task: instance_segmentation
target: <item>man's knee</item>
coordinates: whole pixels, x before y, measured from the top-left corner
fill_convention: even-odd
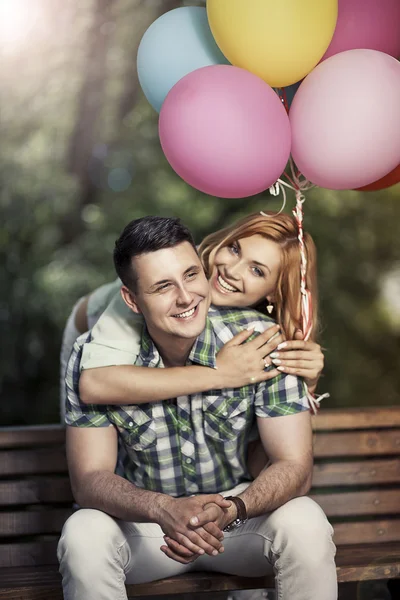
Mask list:
[[[58,546],[58,558],[62,567],[67,566],[69,570],[77,574],[83,569],[89,575],[92,569],[98,571],[100,564],[112,555],[116,555],[122,544],[123,536],[115,520],[103,512],[92,509],[81,509],[72,515],[65,523]]]
[[[285,549],[291,551],[300,556],[304,561],[317,564],[325,558],[332,557],[336,551],[332,539],[333,529],[319,505],[308,497],[300,497],[292,500],[282,506],[271,514],[268,519],[268,533],[272,538],[272,550],[279,554]]]

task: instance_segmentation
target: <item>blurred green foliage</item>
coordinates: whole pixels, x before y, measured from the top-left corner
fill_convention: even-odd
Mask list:
[[[58,358],[63,325],[76,299],[114,277],[111,255],[114,241],[128,220],[147,214],[179,216],[194,231],[196,240],[242,215],[263,209],[279,210],[281,202],[265,193],[251,199],[225,200],[207,196],[187,186],[168,166],[158,142],[157,116],[142,96],[136,78],[135,63],[138,41],[145,30],[160,13],[183,4],[203,4],[195,1],[163,0],[29,0],[8,0],[0,51],[1,140],[0,145],[0,328],[1,346],[0,369],[0,424],[5,425],[56,422],[59,418],[58,381]],[[398,365],[400,330],[400,185],[378,193],[336,192],[316,188],[307,194],[305,224],[318,246],[322,326],[321,342],[326,350],[326,369],[319,390],[331,392],[331,399],[323,401],[331,407],[399,404],[400,400],[400,379]]]

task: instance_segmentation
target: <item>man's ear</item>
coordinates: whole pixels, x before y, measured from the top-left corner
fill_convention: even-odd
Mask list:
[[[121,289],[121,295],[124,301],[129,308],[134,312],[141,315],[141,311],[136,301],[136,297],[126,286],[122,286]]]

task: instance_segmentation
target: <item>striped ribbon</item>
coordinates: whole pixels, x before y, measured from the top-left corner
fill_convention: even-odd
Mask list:
[[[300,270],[301,315],[302,331],[305,342],[309,339],[313,328],[312,318],[313,314],[312,299],[311,293],[307,287],[307,259],[304,241],[303,218],[303,205],[305,201],[304,192],[310,189],[314,186],[307,180],[302,175],[296,168],[293,162],[292,158],[289,159],[290,174],[284,173],[289,183],[280,179],[269,189],[271,195],[277,196],[281,191],[283,196],[283,203],[278,215],[282,212],[286,204],[286,187],[294,191],[296,199],[296,205],[292,212],[296,221],[298,232],[299,250],[301,259]],[[319,396],[311,394],[306,386],[309,405],[313,413],[316,414],[319,408],[319,404],[321,400],[330,396],[328,392]],[[264,212],[260,211],[262,215],[267,216]]]

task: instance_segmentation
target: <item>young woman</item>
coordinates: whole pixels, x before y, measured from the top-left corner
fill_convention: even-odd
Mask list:
[[[305,232],[304,239],[308,262],[307,287],[313,297],[313,331],[310,341],[302,341],[300,299],[300,254],[295,220],[287,214],[253,214],[228,227],[206,237],[198,249],[211,287],[212,303],[217,306],[253,307],[264,313],[268,312],[278,323],[282,335],[266,342],[279,330],[271,328],[262,338],[264,356],[272,354],[266,361],[260,361],[259,341],[240,345],[252,332],[245,332],[238,335],[218,353],[217,370],[196,366],[151,370],[133,366],[138,352],[142,323],[141,318],[131,312],[123,301],[119,292],[120,282],[109,284],[78,304],[69,320],[64,337],[63,354],[68,355],[72,345],[69,341],[95,320],[105,307],[102,298],[107,303],[113,295],[111,302],[92,332],[93,341],[85,345],[82,360],[83,370],[80,386],[82,400],[87,403],[106,404],[136,404],[163,400],[183,394],[189,394],[224,387],[240,387],[249,383],[250,379],[260,381],[272,378],[282,372],[303,376],[310,392],[314,392],[323,364],[323,354],[315,339],[317,323],[316,256],[315,247],[310,235]],[[269,365],[276,367],[265,372],[264,367]],[[278,351],[272,352],[282,343]]]

